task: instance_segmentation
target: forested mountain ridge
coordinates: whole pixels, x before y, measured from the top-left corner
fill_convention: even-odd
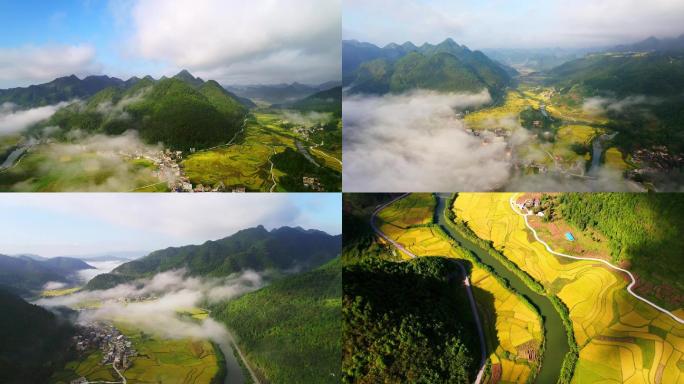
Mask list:
[[[98,275],[88,283],[87,289],[106,289],[125,281],[143,277],[149,277],[157,273],[169,270],[184,268],[192,275],[211,276],[225,276],[248,269],[260,271],[270,269],[282,271],[297,269],[307,270],[318,266],[330,260],[339,254],[341,245],[341,235],[333,236],[321,231],[287,227],[283,227],[269,231],[261,226],[240,231],[228,237],[214,241],[208,241],[203,244],[169,248],[152,252],[147,256],[121,265],[108,274]]]
[[[56,315],[38,306],[30,304],[19,297],[0,288],[0,307],[2,311],[0,318],[0,382],[10,384],[17,384],[47,382],[53,371],[62,367],[65,362],[70,358],[72,342],[71,338],[75,331],[69,323],[58,319]]]
[[[479,91],[485,88],[495,95],[501,94],[503,90],[511,81],[511,76],[503,66],[493,61],[480,51],[472,51],[463,45],[459,45],[451,39],[447,39],[443,42],[436,45],[426,43],[419,47],[409,42],[401,45],[391,44],[381,48],[368,43],[360,43],[356,41],[343,41],[343,81],[350,93],[370,93],[381,94],[389,92],[401,92],[417,88],[456,92],[462,91],[470,92]]]
[[[62,128],[57,135],[67,137],[70,131],[77,129],[84,132],[117,135],[131,129],[138,131],[142,139],[151,144],[162,142],[168,147],[186,151],[192,148],[205,148],[230,140],[242,124],[247,112],[246,107],[215,81],[205,81],[191,76],[186,70],[171,78],[167,78],[157,81],[149,77],[137,81],[129,87],[108,87],[100,91],[83,103],[74,103],[57,111],[51,118],[33,127],[33,132],[40,132],[46,127],[57,126]]]

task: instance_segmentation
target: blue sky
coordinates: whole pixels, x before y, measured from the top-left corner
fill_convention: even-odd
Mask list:
[[[343,38],[360,40],[382,45],[392,42],[402,43],[408,40],[420,45],[425,42],[438,43],[449,37],[474,49],[495,48],[532,48],[553,47],[572,48],[606,46],[641,40],[652,35],[659,37],[676,36],[684,33],[684,0],[525,0],[519,1],[497,0],[345,0],[343,12]]]
[[[0,223],[0,254],[32,253],[45,256],[101,254],[105,252],[148,251],[173,246],[199,243],[224,237],[241,229],[262,224],[268,229],[288,225],[322,230],[332,234],[341,234],[341,194],[331,193],[245,194],[4,194],[0,200],[0,209],[3,219]]]
[[[338,78],[340,73],[339,51],[341,0],[289,0],[256,4],[218,0],[64,0],[56,1],[25,0],[21,1],[0,1],[0,23],[3,32],[0,36],[0,88],[19,86],[48,81],[55,77],[69,75],[106,74],[125,78],[135,75],[170,76],[185,68],[200,76],[217,80],[225,84],[242,84],[292,82],[318,83]]]

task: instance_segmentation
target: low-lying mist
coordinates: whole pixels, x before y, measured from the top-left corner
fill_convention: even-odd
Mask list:
[[[116,321],[128,323],[145,332],[168,338],[183,338],[208,339],[218,342],[224,342],[229,337],[227,331],[221,324],[210,318],[200,320],[184,317],[179,314],[204,305],[232,299],[242,294],[258,289],[264,285],[265,275],[249,270],[223,278],[203,278],[188,276],[185,270],[174,270],[160,273],[149,279],[140,280],[127,284],[122,284],[110,289],[94,291],[81,291],[67,296],[39,299],[36,304],[47,307],[66,306],[76,306],[80,303],[98,302],[100,304],[92,309],[79,311],[78,323],[87,324],[96,321]]]
[[[371,96],[351,96],[345,98],[343,112],[344,128],[344,189],[350,191],[457,191],[491,190],[499,187],[508,180],[510,164],[506,154],[506,143],[497,137],[487,141],[466,132],[463,122],[455,113],[460,110],[483,105],[492,101],[487,90],[475,94],[457,93],[444,94],[431,91],[420,90],[399,95]]]
[[[284,120],[288,121],[294,124],[306,127],[309,127],[320,124],[323,124],[329,121],[332,117],[332,113],[322,112],[309,112],[303,113],[295,111],[287,110],[281,113]]]
[[[43,120],[47,119],[53,115],[59,109],[71,103],[69,102],[62,102],[57,104],[29,109],[21,109],[15,104],[6,102],[0,105],[0,136],[20,133],[30,126]]]

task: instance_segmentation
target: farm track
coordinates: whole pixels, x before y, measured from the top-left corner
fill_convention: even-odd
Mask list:
[[[486,343],[483,328],[478,314],[475,300],[472,291],[470,281],[465,268],[458,260],[451,260],[457,265],[458,265],[464,277],[464,287],[465,285],[473,316],[473,317],[477,327],[479,337],[481,353],[481,358],[480,367],[476,376],[474,383],[477,384],[481,383],[483,378],[487,358],[486,355]],[[409,251],[402,245],[384,234],[375,224],[376,215],[383,209],[389,205],[409,195],[408,192],[387,203],[380,205],[373,213],[370,220],[370,224],[375,233],[383,239],[391,244],[412,259],[419,257]]]
[[[651,306],[655,309],[669,316],[680,324],[684,324],[684,319],[681,319],[675,315],[673,313],[642,297],[633,292],[632,289],[636,284],[636,280],[633,274],[629,271],[618,267],[611,264],[605,260],[596,258],[581,257],[569,255],[554,251],[546,242],[540,239],[536,230],[529,224],[528,217],[530,214],[525,214],[516,209],[515,200],[515,195],[512,195],[509,201],[511,209],[518,215],[523,216],[526,226],[533,234],[536,240],[542,244],[546,249],[549,252],[557,256],[577,260],[594,261],[602,263],[615,270],[626,273],[630,277],[631,282],[627,287],[627,292],[637,299]]]

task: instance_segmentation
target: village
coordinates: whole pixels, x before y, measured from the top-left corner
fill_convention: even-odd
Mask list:
[[[85,326],[79,327],[77,335],[73,337],[76,350],[79,354],[87,354],[98,348],[102,354],[101,365],[107,365],[111,364],[113,368],[123,379],[123,374],[119,371],[123,371],[131,367],[133,358],[137,356],[137,352],[130,341],[117,329],[112,325],[100,322],[95,322]],[[85,377],[81,377],[69,382],[72,384],[85,384],[90,382]]]

